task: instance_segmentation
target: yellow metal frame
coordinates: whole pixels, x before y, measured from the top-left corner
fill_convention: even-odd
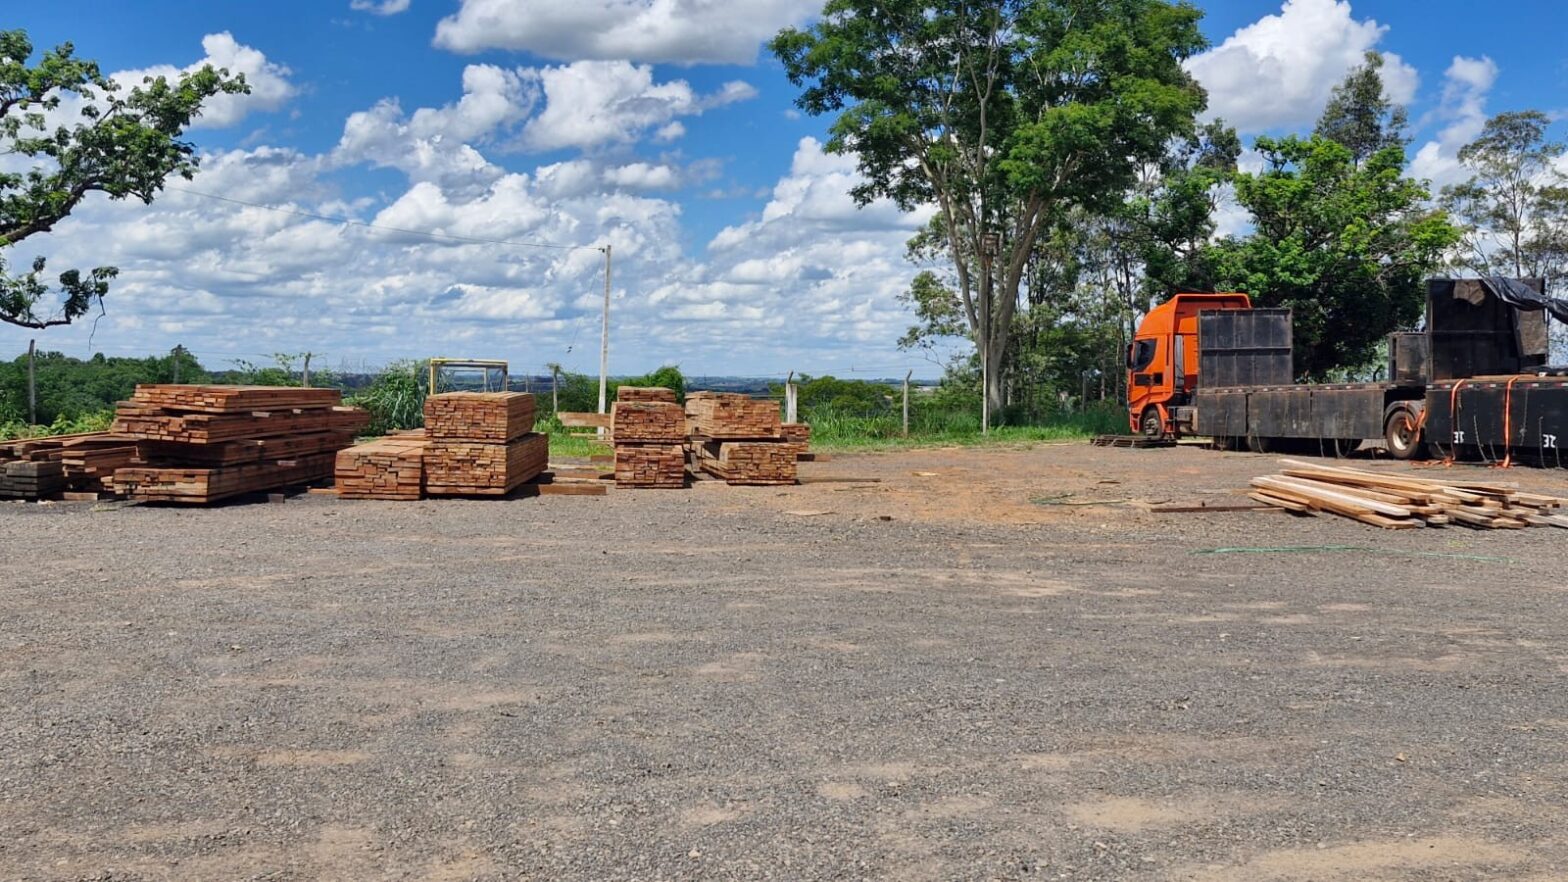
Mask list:
[[[440,369],[449,367],[490,369],[499,368],[502,374],[500,391],[506,391],[509,386],[509,375],[508,362],[503,360],[435,358],[431,358],[429,364],[428,391],[433,395],[437,390],[437,379]]]

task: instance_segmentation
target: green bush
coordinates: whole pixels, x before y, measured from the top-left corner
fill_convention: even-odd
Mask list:
[[[423,427],[423,412],[426,395],[428,362],[402,361],[391,364],[375,377],[365,390],[346,399],[345,403],[363,408],[371,414],[371,421],[366,430],[367,435],[385,435],[392,431]]]

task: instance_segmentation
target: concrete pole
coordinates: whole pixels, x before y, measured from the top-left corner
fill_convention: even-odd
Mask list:
[[[35,340],[30,340],[28,352],[28,385],[29,425],[37,425],[36,408],[35,349]]]
[[[906,373],[903,384],[902,390],[903,394],[902,398],[903,436],[907,438],[909,434],[910,410],[910,380],[912,376],[912,369]]]
[[[602,249],[605,257],[605,277],[602,328],[598,411],[601,415],[607,412],[607,391],[609,332],[609,315],[611,296],[612,248],[609,243]]]

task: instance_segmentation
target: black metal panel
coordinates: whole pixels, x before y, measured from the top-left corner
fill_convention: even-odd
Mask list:
[[[1479,280],[1434,279],[1429,281],[1428,326],[1430,349],[1431,380],[1439,380],[1515,374],[1543,364],[1546,360],[1546,312],[1523,312],[1492,295]],[[1521,280],[1530,289],[1540,293],[1545,287],[1541,279]]]
[[[1251,394],[1249,402],[1249,422],[1252,436],[1270,438],[1307,438],[1316,437],[1311,417],[1311,391],[1307,386],[1292,389],[1255,391]]]
[[[1521,377],[1510,385],[1507,381],[1449,382],[1436,384],[1427,391],[1426,437],[1439,444],[1479,448],[1492,456],[1501,457],[1505,452],[1505,430],[1510,442],[1507,446],[1541,451],[1546,457],[1555,457],[1568,443],[1568,383],[1561,378]]]
[[[1195,433],[1214,437],[1245,437],[1248,433],[1248,394],[1244,391],[1229,390],[1217,391],[1200,389],[1194,396],[1194,402],[1197,412],[1194,429]]]
[[[1283,309],[1252,309],[1248,310],[1206,310],[1198,314],[1199,386],[1213,388],[1223,387],[1289,384],[1293,379],[1291,311]]]
[[[1385,386],[1353,387],[1312,389],[1311,416],[1312,431],[1308,437],[1352,440],[1382,437],[1386,393]]]
[[[1390,364],[1389,377],[1392,383],[1402,386],[1423,386],[1430,381],[1430,349],[1428,336],[1421,332],[1403,332],[1390,335]]]

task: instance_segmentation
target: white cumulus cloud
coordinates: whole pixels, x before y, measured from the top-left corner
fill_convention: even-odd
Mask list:
[[[406,11],[410,8],[411,0],[352,0],[350,5],[353,10],[366,12],[381,16],[389,16],[398,14]]]
[[[1297,127],[1312,124],[1319,117],[1335,86],[1381,41],[1388,28],[1372,20],[1355,20],[1349,0],[1286,0],[1278,14],[1271,14],[1235,32],[1220,45],[1189,60],[1188,68],[1209,93],[1209,116],[1223,118],[1243,132],[1260,132],[1279,127]],[[1396,104],[1409,104],[1420,82],[1416,70],[1395,54],[1385,52],[1382,73],[1386,95]]]
[[[465,53],[496,49],[518,50],[553,59],[629,60],[683,64],[710,63],[749,64],[756,60],[760,45],[785,26],[800,23],[821,11],[821,0],[572,0],[463,0],[459,10],[439,23],[435,38],[436,46]]]
[[[112,73],[113,80],[127,87],[140,85],[144,78],[161,76],[173,80],[185,73],[193,72],[207,65],[243,74],[250,89],[249,95],[217,95],[204,102],[201,115],[193,121],[192,128],[220,128],[236,124],[251,112],[276,110],[297,94],[298,89],[289,79],[292,73],[288,67],[268,60],[265,54],[254,48],[240,43],[228,32],[205,35],[202,42],[206,57],[183,68],[167,65]]]
[[[1486,122],[1486,99],[1499,74],[1499,67],[1488,57],[1474,58],[1456,56],[1446,71],[1442,102],[1435,115],[1445,123],[1434,139],[1427,142],[1418,149],[1410,164],[1411,176],[1432,181],[1434,187],[1456,184],[1468,178],[1468,173],[1458,158],[1459,151],[1481,134]]]
[[[729,82],[713,95],[701,96],[684,80],[655,82],[652,66],[621,61],[580,61],[565,65],[523,70],[523,74],[540,85],[545,99],[545,108],[527,123],[523,131],[523,144],[538,151],[632,143],[654,128],[659,140],[672,140],[685,132],[675,118],[700,114],[708,110],[755,97],[757,90],[742,81]]]

